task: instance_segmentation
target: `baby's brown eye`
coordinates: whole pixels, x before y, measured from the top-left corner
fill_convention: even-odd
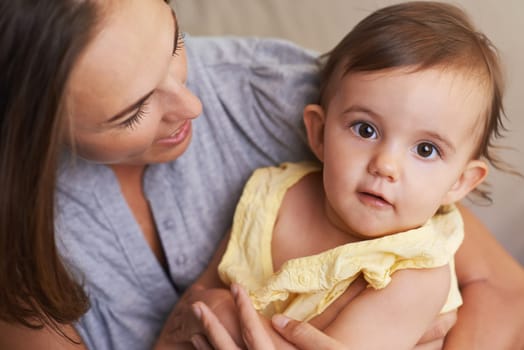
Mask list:
[[[420,156],[424,158],[430,158],[436,151],[436,149],[432,144],[428,143],[421,143],[417,145],[417,154]]]
[[[374,135],[374,131],[372,127],[368,125],[364,124],[359,127],[359,135],[365,138],[369,138],[373,136]]]
[[[367,123],[363,122],[356,122],[351,128],[354,133],[358,136],[367,139],[374,138],[372,139],[377,138],[377,134],[376,131],[373,126]]]

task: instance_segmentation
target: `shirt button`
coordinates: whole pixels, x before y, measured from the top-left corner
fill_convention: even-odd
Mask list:
[[[165,221],[164,219],[163,225],[164,229],[169,230],[173,229],[175,225],[173,220],[171,219],[166,219]]]
[[[177,256],[175,260],[176,265],[181,266],[179,265],[184,265],[186,263],[187,259],[186,255],[182,254],[181,254]]]

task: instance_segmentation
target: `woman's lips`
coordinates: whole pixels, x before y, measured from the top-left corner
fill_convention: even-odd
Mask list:
[[[169,146],[177,145],[181,143],[189,136],[191,129],[191,122],[190,120],[186,120],[182,125],[169,136],[158,140],[157,143],[165,145],[171,145]]]

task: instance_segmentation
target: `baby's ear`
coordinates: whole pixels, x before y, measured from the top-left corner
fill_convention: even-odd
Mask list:
[[[462,199],[469,193],[476,188],[479,184],[483,182],[486,177],[488,173],[488,166],[484,161],[480,160],[470,160],[461,175],[457,181],[448,192],[444,198],[443,205],[450,204],[460,201]]]
[[[325,114],[323,108],[319,105],[314,104],[310,104],[305,107],[303,113],[303,118],[306,129],[309,145],[311,149],[316,156],[320,161],[323,161],[323,150],[324,136]]]

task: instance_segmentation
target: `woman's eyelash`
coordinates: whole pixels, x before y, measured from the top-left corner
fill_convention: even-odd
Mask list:
[[[179,32],[176,38],[175,39],[174,50],[172,54],[173,56],[177,56],[179,52],[184,46],[184,44],[185,32]]]
[[[145,100],[139,107],[136,113],[121,124],[124,128],[134,129],[140,122],[145,115],[147,113],[146,108],[148,104]]]

